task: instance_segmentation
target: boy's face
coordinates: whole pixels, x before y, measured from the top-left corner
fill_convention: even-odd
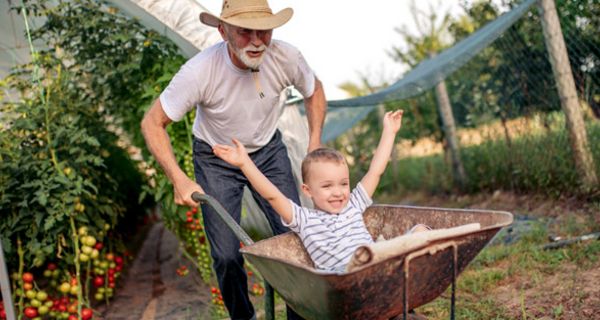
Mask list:
[[[302,190],[307,196],[312,198],[314,204],[317,209],[333,214],[339,214],[349,201],[350,188],[349,175],[349,170],[347,164],[330,161],[318,161],[310,164],[308,178],[302,186]]]

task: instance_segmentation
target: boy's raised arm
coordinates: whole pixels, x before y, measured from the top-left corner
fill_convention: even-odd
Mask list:
[[[264,175],[256,166],[247,153],[243,145],[237,139],[232,139],[235,147],[224,145],[215,145],[213,148],[213,153],[226,162],[239,168],[248,179],[251,184],[263,198],[267,200],[284,221],[287,224],[291,223],[293,214],[290,200],[272,183]]]
[[[372,196],[377,186],[390,158],[396,134],[401,126],[403,110],[398,110],[391,112],[387,112],[384,117],[383,122],[383,128],[382,135],[376,150],[375,151],[368,170],[364,177],[362,178],[361,183],[370,198]]]

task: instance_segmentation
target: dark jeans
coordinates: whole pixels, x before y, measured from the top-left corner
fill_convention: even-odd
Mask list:
[[[213,264],[224,302],[232,319],[250,319],[254,314],[254,309],[248,296],[247,275],[243,267],[244,261],[242,256],[239,252],[240,242],[233,232],[224,224],[213,209],[206,205],[202,205],[202,210],[206,234],[210,245]],[[275,235],[290,231],[282,224],[279,216],[265,199],[261,197],[250,185],[246,178],[239,169],[228,164],[214,155],[211,146],[199,139],[195,139],[193,148],[194,154],[194,164],[196,179],[205,192],[218,200],[239,225],[240,221],[243,189],[246,184],[252,192],[254,198],[266,217]],[[251,158],[262,173],[285,195],[296,203],[300,203],[298,194],[286,148],[281,139],[281,133],[277,130],[270,142],[260,149],[250,154]],[[287,308],[288,319],[303,319]]]

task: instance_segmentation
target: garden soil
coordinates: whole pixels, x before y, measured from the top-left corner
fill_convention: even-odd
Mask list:
[[[571,263],[563,263],[556,269],[540,275],[515,276],[507,278],[490,294],[498,304],[504,307],[507,312],[501,319],[561,319],[565,320],[600,319],[600,258],[590,265],[582,266]],[[401,200],[405,204],[440,207],[500,210],[512,212],[515,217],[514,227],[520,221],[528,221],[539,218],[548,228],[548,234],[565,238],[574,237],[582,234],[565,235],[556,233],[558,226],[574,223],[590,227],[584,233],[600,232],[600,202],[592,203],[573,198],[549,199],[543,196],[529,195],[517,195],[510,193],[497,191],[492,194],[471,196],[429,196],[417,195]]]

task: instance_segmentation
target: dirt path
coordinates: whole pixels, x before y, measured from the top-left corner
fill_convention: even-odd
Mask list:
[[[116,295],[109,306],[100,311],[102,316],[96,318],[110,320],[133,319],[151,320],[156,319],[210,319],[210,290],[201,280],[191,264],[181,254],[177,238],[168,230],[164,226],[161,221],[152,226],[146,238],[133,263],[124,278],[123,286],[116,291]],[[178,276],[175,270],[182,265],[186,265],[190,271],[185,277]]]

